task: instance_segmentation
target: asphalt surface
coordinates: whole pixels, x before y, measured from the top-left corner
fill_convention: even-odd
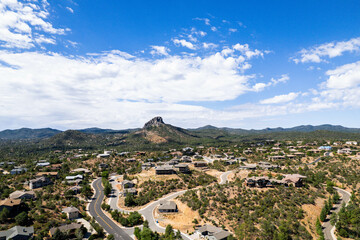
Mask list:
[[[336,187],[335,188],[342,197],[340,203],[335,205],[331,211],[331,213],[333,212],[338,213],[340,210],[343,203],[347,204],[350,200],[351,195],[346,191]],[[335,227],[331,225],[330,220],[328,220],[321,226],[323,226],[323,230],[325,238],[325,240],[336,240],[336,238],[333,233],[333,228]]]
[[[227,172],[226,172],[222,174],[221,173],[220,179],[220,183],[218,184],[225,184],[227,181],[228,175],[234,171],[229,171]]]
[[[94,217],[97,222],[104,228],[107,233],[112,234],[114,235],[115,239],[120,240],[132,240],[132,238],[122,229],[119,226],[106,216],[101,208],[101,205],[103,201],[104,197],[103,187],[101,183],[101,177],[93,182],[93,186],[95,190],[95,195],[92,201],[90,202],[89,207],[89,211],[90,215]]]

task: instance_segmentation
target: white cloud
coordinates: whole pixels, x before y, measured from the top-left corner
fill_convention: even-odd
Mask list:
[[[196,48],[192,43],[187,41],[184,39],[174,39],[172,40],[174,44],[178,46],[180,45],[180,46],[188,48],[192,50],[195,50]]]
[[[200,18],[196,17],[198,18],[194,18],[194,20],[203,21],[206,25],[210,26],[211,24],[210,23],[210,19],[206,18]]]
[[[295,63],[302,63],[313,62],[318,63],[323,62],[325,57],[332,58],[340,56],[345,52],[350,52],[359,51],[360,49],[360,37],[358,38],[353,38],[347,41],[342,41],[327,43],[307,49],[303,49],[297,54],[301,56],[292,58]]]
[[[213,32],[217,31],[217,27],[213,26],[212,25],[211,29]]]
[[[74,10],[72,8],[68,7],[65,8],[69,11],[69,12],[74,13]]]
[[[360,85],[360,61],[353,63],[344,65],[336,68],[337,69],[332,70],[328,70],[326,73],[329,77],[327,81],[326,82],[326,87],[328,88],[339,89],[343,89],[356,87]]]
[[[151,46],[152,50],[153,49],[150,53],[153,55],[160,55],[167,56],[169,51],[171,50],[164,46]]]
[[[9,1],[2,0],[0,3],[0,46],[7,48],[15,48],[28,49],[34,47],[36,42],[37,44],[48,43],[54,44],[54,39],[43,35],[46,33],[51,35],[58,34],[64,34],[67,29],[54,28],[51,23],[47,19],[49,13],[47,9],[49,4],[44,0],[42,2],[32,1],[21,2],[16,0],[7,0]]]
[[[229,32],[233,33],[239,31],[235,28],[229,28]]]
[[[282,95],[278,95],[271,98],[265,99],[260,101],[261,104],[276,104],[283,103],[291,101],[295,99],[299,96],[300,93],[290,92],[292,93]]]
[[[282,74],[280,78],[276,79],[275,78],[271,78],[270,82],[266,83],[257,83],[253,86],[253,90],[256,92],[258,92],[262,91],[266,88],[268,87],[277,85],[279,83],[283,83],[287,82],[290,78],[289,78],[288,74]]]
[[[211,48],[210,49],[216,48],[219,46],[216,44],[212,43],[208,43],[204,42],[203,44],[203,48],[207,49]]]

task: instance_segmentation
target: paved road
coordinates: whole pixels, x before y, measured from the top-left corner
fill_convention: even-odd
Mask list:
[[[213,159],[209,157],[203,156],[203,158],[206,162],[211,163],[213,163],[214,159]]]
[[[228,175],[234,171],[228,171],[226,172],[222,174],[221,173],[220,179],[220,183],[218,184],[225,184],[227,181]]]
[[[317,159],[312,162],[305,164],[307,165],[311,165],[316,163],[320,161],[322,157],[318,157]],[[330,152],[325,152],[324,155],[325,157],[330,156]]]
[[[343,203],[347,204],[350,200],[351,194],[348,192],[342,189],[335,187],[335,188],[342,197],[342,198],[339,204],[334,205],[332,212],[338,213]],[[325,240],[336,240],[336,238],[334,234],[335,227],[331,225],[330,221],[328,221],[323,224],[323,231],[325,236]]]
[[[107,232],[114,235],[115,239],[120,240],[131,240],[132,238],[122,229],[104,214],[101,208],[101,205],[104,198],[103,188],[101,182],[101,178],[100,178],[96,180],[95,180],[92,185],[95,190],[95,195],[92,201],[90,202],[89,207],[89,211],[90,215],[94,217],[95,219],[105,230]]]

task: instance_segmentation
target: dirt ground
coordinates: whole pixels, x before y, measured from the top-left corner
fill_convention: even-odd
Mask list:
[[[217,170],[213,169],[210,169],[206,171],[206,174],[208,174],[217,178],[218,180],[219,182],[220,180],[220,175],[224,172],[221,172]]]
[[[319,238],[318,237],[316,233],[315,234],[316,230],[315,227],[318,216],[320,216],[320,214],[321,210],[324,205],[325,199],[323,199],[319,198],[315,200],[315,205],[310,204],[306,204],[302,206],[302,208],[305,212],[305,216],[303,220],[302,221],[308,231],[313,237],[315,239]]]
[[[179,211],[178,213],[166,213],[168,214],[159,213],[156,208],[154,214],[156,219],[158,219],[159,223],[162,227],[166,227],[169,223],[170,224],[172,225],[174,229],[178,229],[183,232],[188,233],[193,232],[194,230],[193,226],[194,226],[193,220],[196,219],[200,222],[200,217],[197,211],[194,211],[185,204],[180,201],[181,200],[176,199],[172,200],[177,204]]]
[[[149,180],[156,181],[164,181],[172,179],[180,179],[177,175],[173,174],[174,175],[157,175],[155,174],[155,170],[156,169],[152,168],[148,170],[144,170],[140,173],[135,175],[133,175],[137,177],[138,181],[137,185],[141,185],[144,182]]]

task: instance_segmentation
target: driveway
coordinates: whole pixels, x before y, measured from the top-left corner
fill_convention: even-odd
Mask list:
[[[343,203],[347,204],[350,200],[351,194],[348,192],[342,189],[335,187],[334,187],[342,197],[340,203],[334,205],[332,212],[338,213]],[[324,222],[322,226],[323,226],[323,230],[325,238],[325,240],[335,240],[337,239],[334,234],[335,226],[332,226],[329,220],[325,222]]]

